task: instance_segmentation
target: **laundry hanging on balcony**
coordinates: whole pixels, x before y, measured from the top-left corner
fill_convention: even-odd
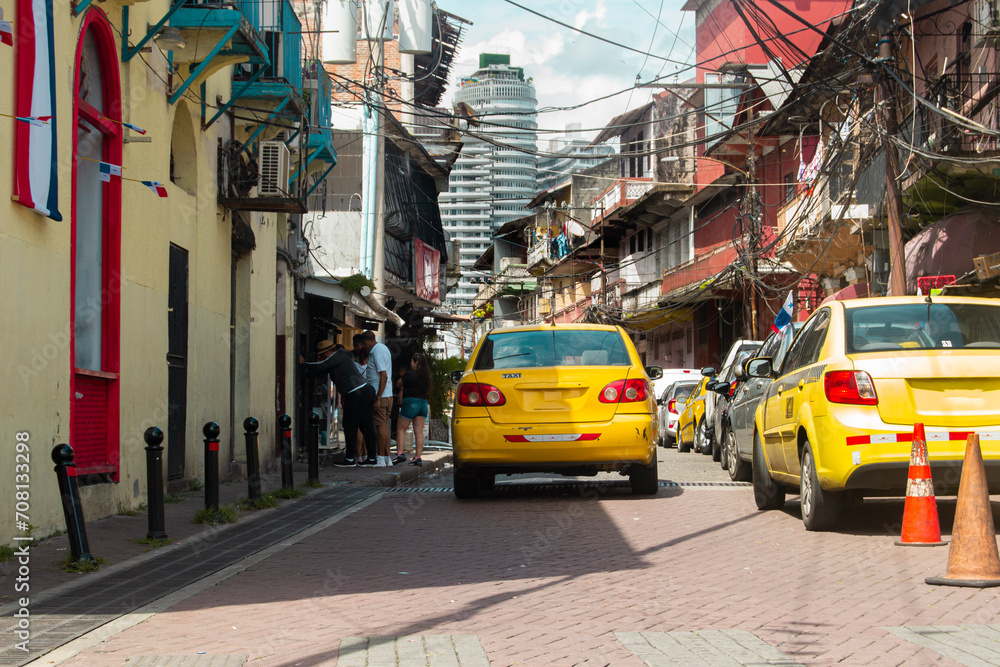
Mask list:
[[[554,256],[561,259],[570,253],[570,246],[568,238],[565,234],[562,233],[552,241],[552,250]]]

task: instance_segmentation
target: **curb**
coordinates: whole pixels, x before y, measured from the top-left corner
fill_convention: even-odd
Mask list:
[[[443,468],[453,461],[453,453],[449,451],[426,453],[422,457],[423,465],[418,467],[409,465],[409,460],[405,463],[393,467],[391,472],[382,469],[374,468],[376,474],[363,480],[348,482],[350,486],[371,486],[389,488],[397,487],[418,478],[423,475]]]

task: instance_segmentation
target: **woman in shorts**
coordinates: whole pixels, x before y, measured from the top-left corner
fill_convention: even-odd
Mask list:
[[[429,415],[428,397],[431,386],[431,376],[425,355],[421,353],[414,353],[410,361],[409,368],[403,373],[400,381],[402,385],[402,397],[397,428],[397,455],[393,461],[394,465],[406,460],[402,452],[407,429],[412,421],[415,437],[415,455],[409,464],[418,466],[422,464],[421,456],[424,443],[423,436],[424,424]]]

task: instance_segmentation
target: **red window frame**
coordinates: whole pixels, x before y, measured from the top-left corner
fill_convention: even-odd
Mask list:
[[[73,95],[71,236],[70,341],[71,378],[70,387],[70,444],[79,439],[84,429],[94,429],[103,436],[103,452],[79,451],[76,457],[79,475],[102,473],[110,475],[113,482],[119,481],[120,448],[119,444],[120,402],[121,220],[121,178],[103,183],[102,284],[101,371],[77,369],[75,356],[77,220],[77,150],[80,121],[84,121],[99,129],[104,136],[104,161],[118,165],[122,163],[121,93],[117,45],[112,27],[103,11],[91,6],[82,21],[76,50]],[[103,87],[103,113],[81,99],[79,93],[84,41],[87,33],[92,31],[100,59]],[[91,409],[94,403],[83,403],[87,399],[101,403],[98,410]]]

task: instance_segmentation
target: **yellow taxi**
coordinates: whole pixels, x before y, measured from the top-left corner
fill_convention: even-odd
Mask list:
[[[775,379],[760,400],[755,417],[752,468],[755,501],[760,510],[782,507],[787,488],[800,492],[802,517],[807,530],[823,530],[837,521],[848,498],[854,502],[871,495],[901,495],[905,493],[914,423],[924,423],[935,490],[943,495],[957,491],[968,433],[979,433],[991,492],[1000,491],[1000,301],[993,299],[936,296],[930,297],[892,297],[830,302],[815,311],[799,331],[778,370],[772,369],[770,358],[760,357],[746,363],[749,376]]]
[[[645,370],[631,340],[620,327],[583,324],[549,324],[494,329],[479,341],[465,370],[454,373],[457,384],[451,425],[455,467],[454,488],[457,498],[472,498],[493,487],[496,475],[529,472],[552,472],[570,475],[593,475],[600,471],[620,471],[628,474],[633,494],[655,494],[658,486],[656,451],[658,418],[650,380],[660,376],[661,368],[652,366]]]
[[[679,452],[690,452],[693,443],[696,452],[704,452],[708,442],[707,422],[705,418],[705,403],[710,387],[714,383],[715,367],[708,367],[701,370],[703,377],[687,398],[678,418],[677,431],[677,446]]]

